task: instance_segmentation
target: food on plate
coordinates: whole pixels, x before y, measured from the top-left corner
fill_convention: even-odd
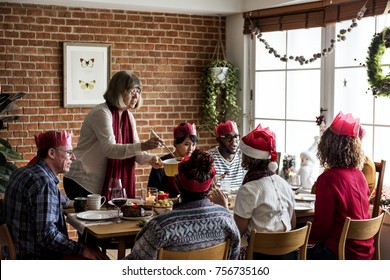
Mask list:
[[[144,209],[135,203],[131,202],[127,202],[126,205],[121,208],[124,217],[140,217],[144,216]]]
[[[157,199],[159,200],[152,205],[155,207],[172,207],[173,205],[173,201],[167,198],[163,199]]]

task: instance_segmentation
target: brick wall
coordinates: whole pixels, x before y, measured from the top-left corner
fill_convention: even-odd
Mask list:
[[[139,76],[143,84],[144,106],[134,113],[141,142],[148,139],[151,127],[166,141],[167,146],[172,146],[172,129],[180,122],[198,123],[200,119],[201,94],[199,84],[201,70],[211,59],[217,42],[219,21],[218,17],[211,17],[190,15],[134,12],[130,11],[78,8],[25,4],[0,3],[0,82],[2,93],[13,93],[21,91],[28,93],[15,103],[21,108],[11,114],[19,115],[20,119],[8,125],[8,130],[0,130],[0,137],[8,139],[14,149],[23,154],[24,161],[16,162],[18,166],[25,165],[36,153],[34,135],[46,130],[57,129],[71,130],[74,135],[74,144],[77,143],[82,122],[90,108],[63,108],[63,42],[82,42],[111,44],[112,52],[112,73],[121,70],[132,70]],[[150,172],[150,167],[137,165],[137,188],[145,186]],[[199,132],[199,147],[208,148],[216,144],[214,138],[209,133]],[[166,154],[166,150],[159,149],[152,151],[160,155]],[[70,228],[70,238],[76,238],[76,232]],[[62,175],[60,185],[62,189]]]
[[[23,91],[28,94],[16,102],[20,109],[11,113],[19,115],[20,119],[10,124],[7,130],[0,131],[0,136],[6,138],[17,151],[23,154],[24,161],[17,162],[18,167],[24,165],[34,156],[36,151],[33,136],[43,131],[53,129],[67,129],[73,132],[76,145],[83,119],[91,108],[63,108],[63,42],[109,43],[112,47],[112,73],[121,70],[132,70],[138,75],[143,83],[144,106],[134,113],[141,142],[148,139],[151,127],[164,139],[168,145],[172,147],[172,131],[174,126],[181,122],[199,122],[200,114],[201,95],[199,84],[201,70],[211,59],[217,42],[219,21],[218,17],[212,17],[191,15],[138,12],[116,10],[94,9],[25,4],[0,3],[0,17],[1,21],[0,38],[0,81],[2,92],[9,93]],[[150,171],[150,167],[137,165],[137,187],[145,186]],[[200,132],[199,148],[208,148],[216,144],[210,133]],[[160,149],[152,151],[160,155],[165,154],[165,150]]]

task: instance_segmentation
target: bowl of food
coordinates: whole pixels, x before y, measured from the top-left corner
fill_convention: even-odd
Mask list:
[[[157,200],[161,200],[168,199],[169,197],[169,193],[167,193],[163,191],[159,191],[157,194]]]
[[[154,203],[153,207],[153,211],[157,214],[162,214],[171,211],[173,208],[173,204],[172,200],[165,198],[167,199],[161,199]]]

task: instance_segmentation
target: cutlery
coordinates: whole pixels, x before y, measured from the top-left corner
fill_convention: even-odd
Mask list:
[[[176,157],[170,149],[163,143],[162,144],[169,152],[174,158],[178,161]],[[162,140],[162,138],[161,138],[155,133],[153,129],[151,129],[151,132],[152,136],[158,138]]]

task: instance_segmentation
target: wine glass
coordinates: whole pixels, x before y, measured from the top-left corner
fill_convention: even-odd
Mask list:
[[[119,179],[111,179],[110,190],[110,197],[112,204],[113,204],[117,207],[118,213],[116,223],[120,223],[122,222],[120,218],[120,208],[125,204],[126,204],[127,199],[126,190],[122,187],[121,180]]]

